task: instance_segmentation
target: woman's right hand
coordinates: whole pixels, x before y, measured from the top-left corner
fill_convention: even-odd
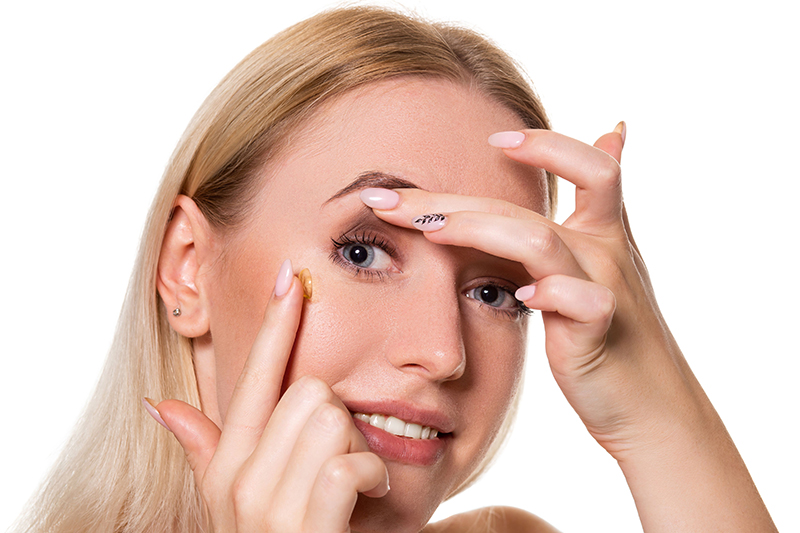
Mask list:
[[[237,383],[221,430],[201,411],[181,401],[168,399],[157,405],[158,412],[183,448],[216,532],[275,531],[349,532],[349,522],[359,492],[371,497],[382,497],[389,491],[387,466],[369,448],[363,436],[354,425],[349,412],[327,384],[315,377],[305,377],[293,383],[281,398],[281,388],[302,312],[303,294],[300,282],[292,274],[290,261],[286,261],[280,271],[275,291],[267,306],[263,323]]]

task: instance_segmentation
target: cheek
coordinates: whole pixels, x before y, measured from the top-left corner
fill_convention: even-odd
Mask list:
[[[236,383],[248,357],[252,346],[263,322],[264,311],[272,293],[274,282],[274,273],[279,269],[279,263],[272,264],[268,258],[259,257],[255,259],[242,255],[235,264],[224,266],[219,269],[209,301],[211,313],[211,336],[214,348],[216,377],[217,400],[220,412],[224,416]]]
[[[284,382],[284,389],[302,376],[311,375],[321,378],[333,387],[339,383],[357,378],[359,373],[366,375],[374,371],[374,356],[379,354],[390,336],[392,316],[386,309],[374,286],[359,283],[343,282],[337,279],[326,283],[324,270],[320,275],[314,275],[314,298],[305,303],[301,323]]]
[[[501,391],[515,391],[523,374],[527,324],[526,320],[520,320],[516,322],[497,325],[489,323],[484,323],[469,325],[465,328],[468,346],[473,354],[473,365],[479,367],[475,370],[484,379],[491,382],[494,386],[501,387]]]
[[[474,388],[481,392],[473,397],[471,408],[486,420],[484,426],[489,433],[486,437],[490,441],[501,425],[523,378],[527,324],[526,320],[499,324],[491,321],[476,321],[468,322],[465,327],[468,350],[472,356],[469,362],[471,369],[471,380]]]
[[[304,375],[313,375],[324,380],[336,390],[339,384],[348,388],[365,387],[368,391],[392,385],[401,370],[394,366],[404,361],[403,352],[408,356],[414,351],[435,351],[431,333],[439,333],[438,327],[420,323],[421,307],[441,306],[441,298],[427,306],[413,289],[394,283],[365,283],[344,279],[338,274],[318,270],[314,277],[314,298],[306,303],[300,328],[284,384],[285,388]],[[476,397],[476,403],[489,407],[493,418],[505,411],[518,386],[524,364],[526,321],[512,321],[487,317],[482,311],[471,308],[471,302],[463,302],[461,332],[452,318],[442,327],[451,329],[450,335],[462,335],[466,357],[466,369],[469,386],[451,388],[457,396]],[[456,314],[457,301],[454,297],[451,304]]]

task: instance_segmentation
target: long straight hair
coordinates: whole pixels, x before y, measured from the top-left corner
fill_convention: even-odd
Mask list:
[[[226,76],[203,103],[186,130],[172,156],[150,210],[109,356],[94,394],[65,449],[17,525],[18,531],[77,532],[199,532],[208,530],[203,506],[182,449],[171,435],[148,418],[141,406],[141,397],[177,398],[199,407],[199,397],[193,364],[191,341],[175,333],[169,326],[165,308],[156,291],[157,266],[163,238],[177,195],[191,196],[210,223],[221,232],[233,230],[246,218],[261,183],[258,171],[288,145],[287,137],[325,101],[365,84],[402,76],[419,76],[450,80],[477,88],[518,115],[528,128],[549,129],[549,123],[538,98],[516,64],[492,43],[470,30],[422,20],[382,8],[356,7],[325,11],[282,32],[253,51]],[[458,489],[464,489],[484,469],[502,441],[512,419],[510,413],[481,466]],[[549,215],[553,213],[556,200],[556,176],[547,175]]]

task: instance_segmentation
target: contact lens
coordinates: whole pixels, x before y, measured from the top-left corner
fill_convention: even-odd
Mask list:
[[[310,300],[312,296],[313,292],[312,279],[310,271],[307,268],[302,270],[298,276],[302,286],[303,287],[304,297]]]

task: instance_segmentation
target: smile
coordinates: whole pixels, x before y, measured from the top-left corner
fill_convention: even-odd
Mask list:
[[[370,425],[394,435],[414,439],[435,439],[438,435],[438,430],[418,424],[406,422],[393,416],[387,416],[380,414],[353,413],[353,417]]]

